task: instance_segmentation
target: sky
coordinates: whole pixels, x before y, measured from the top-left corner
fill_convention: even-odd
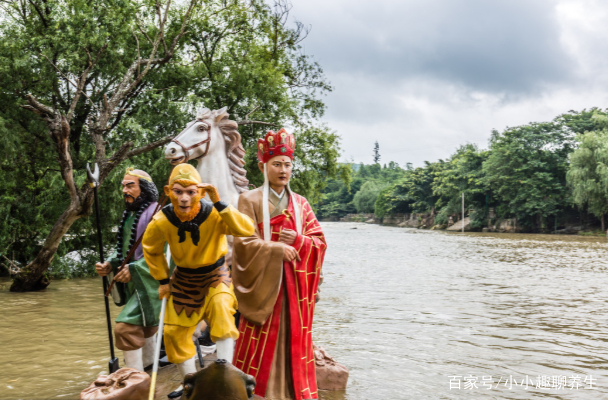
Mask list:
[[[567,111],[595,107],[608,108],[608,2],[594,0],[292,0],[291,17],[311,26],[311,30],[303,45],[304,52],[320,63],[334,90],[324,98],[327,108],[323,120],[342,137],[342,161],[372,163],[374,141],[379,141],[382,164],[393,160],[403,166],[408,161],[419,167],[425,162],[448,158],[460,144],[473,143],[485,149],[492,131],[534,122],[548,121]]]

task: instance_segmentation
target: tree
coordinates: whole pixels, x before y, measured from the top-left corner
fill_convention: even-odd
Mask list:
[[[606,113],[595,107],[588,110],[584,109],[579,112],[572,110],[566,113],[560,115],[554,119],[554,122],[565,127],[576,134],[582,134],[584,133],[603,129],[603,123],[597,119],[597,116],[606,115]]]
[[[116,167],[132,159],[152,174],[159,185],[166,178],[169,166],[162,158],[161,146],[169,141],[191,118],[193,109],[201,104],[216,108],[228,105],[230,115],[239,122],[244,144],[249,149],[246,158],[250,181],[261,182],[255,159],[255,140],[269,126],[293,125],[298,141],[298,172],[293,185],[306,196],[318,195],[328,180],[344,171],[338,163],[339,137],[317,121],[325,109],[318,95],[331,89],[318,64],[302,52],[300,43],[308,33],[303,25],[287,26],[288,5],[280,3],[273,9],[261,1],[205,1],[202,7],[199,0],[179,2],[85,2],[78,0],[48,3],[42,0],[23,1],[0,2],[5,17],[0,20],[0,129],[3,140],[0,183],[1,209],[14,218],[0,222],[0,247],[26,265],[10,290],[34,290],[44,288],[49,282],[48,270],[57,251],[89,250],[95,243],[90,220],[93,193],[86,182],[85,163],[93,159],[100,165],[102,188],[110,186],[111,190],[100,190],[105,217],[102,223],[104,238],[114,240],[112,230],[121,207],[116,189],[121,173]],[[70,238],[62,241],[69,228]],[[32,110],[41,117],[31,118]]]
[[[572,190],[572,200],[581,208],[587,206],[588,211],[601,219],[601,229],[605,232],[605,215],[608,210],[608,130],[604,129],[600,131],[592,131],[577,135],[578,148],[570,154],[570,167],[567,173],[567,181]],[[605,128],[608,124],[608,118],[604,115],[596,114],[595,119],[604,123]]]
[[[374,157],[374,164],[378,164],[380,160],[381,157],[379,151],[379,145],[378,141],[375,141],[374,146],[374,154],[373,159]]]
[[[472,227],[479,228],[485,223],[486,211],[486,196],[489,191],[484,180],[483,163],[489,156],[489,151],[480,151],[473,143],[460,146],[457,150],[436,174],[433,183],[433,193],[439,197],[436,206],[441,209],[437,215],[440,215],[438,223],[447,223],[448,214],[459,213],[461,208],[461,197],[464,192],[467,207],[474,209]]]
[[[373,213],[375,209],[375,205],[376,199],[383,187],[379,184],[373,181],[367,181],[362,185],[360,190],[356,193],[353,199],[353,202],[356,208],[357,212],[362,213]]]
[[[434,208],[438,198],[433,192],[432,186],[436,175],[443,168],[444,164],[443,159],[438,162],[432,163],[425,161],[425,167],[406,171],[400,181],[382,190],[377,197],[375,205],[375,212],[377,217],[381,218],[387,215],[398,213],[406,213],[413,212],[420,213],[431,212]]]
[[[123,161],[167,143],[171,137],[151,137],[137,148],[130,134],[116,135],[114,129],[127,121],[137,108],[136,103],[151,92],[155,86],[145,77],[153,70],[162,71],[178,50],[197,1],[191,0],[183,6],[171,6],[171,1],[165,4],[95,3],[70,0],[51,4],[41,1],[21,2],[15,1],[3,3],[2,7],[7,16],[0,28],[4,98],[13,102],[8,108],[17,104],[22,108],[38,115],[43,124],[32,130],[28,129],[27,116],[19,114],[17,123],[37,140],[51,144],[57,160],[56,168],[64,183],[70,199],[67,207],[51,229],[35,259],[25,267],[13,282],[11,291],[42,289],[50,283],[44,274],[56,252],[64,235],[76,220],[91,213],[92,190],[75,171],[75,165],[81,167],[84,154],[94,154],[100,170],[100,182],[104,181],[112,170]]]
[[[566,174],[568,163],[568,156],[574,145],[572,133],[562,125],[550,121],[550,123],[536,123],[507,129],[501,133],[494,131],[490,143],[490,154],[483,164],[484,182],[493,192],[499,203],[499,214],[516,217],[521,221],[531,226],[534,217],[541,228],[543,224],[543,219],[550,215],[555,215],[567,205]]]

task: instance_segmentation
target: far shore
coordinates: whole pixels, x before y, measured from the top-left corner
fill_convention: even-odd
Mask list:
[[[608,234],[599,229],[589,230],[563,229],[563,228],[553,232],[549,230],[540,232],[513,230],[498,230],[476,229],[469,229],[466,225],[464,231],[466,233],[485,233],[508,234],[550,235],[555,236],[583,237],[608,238]],[[342,219],[324,219],[319,221],[322,222],[360,223],[414,229],[439,231],[449,233],[462,233],[461,229],[445,229],[448,227],[436,225],[429,227],[414,226],[401,223],[385,223],[375,218],[372,220],[369,218],[350,218],[347,220]]]

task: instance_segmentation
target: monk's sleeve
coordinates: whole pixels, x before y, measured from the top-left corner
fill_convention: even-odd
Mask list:
[[[318,221],[312,209],[307,201],[302,198],[302,221],[303,226],[302,230],[302,234],[297,236],[296,240],[292,246],[299,252],[300,258],[312,251],[318,251],[320,255],[324,255],[327,246],[324,234]]]
[[[303,226],[302,230],[302,234],[298,234],[296,240],[292,246],[297,250],[301,259],[298,263],[298,269],[302,269],[307,271],[307,278],[309,279],[308,294],[309,298],[316,296],[318,287],[321,277],[322,267],[327,246],[325,237],[323,233],[320,225],[309,204],[304,198],[301,198],[302,222]]]
[[[155,219],[153,219],[148,226],[144,234],[142,242],[142,246],[145,260],[149,268],[150,273],[155,280],[161,281],[162,284],[169,279],[169,268],[164,253],[165,239],[162,233],[159,221]]]
[[[254,234],[255,230],[252,218],[242,213],[230,205],[220,201],[214,205],[221,218],[223,227],[223,234],[232,235],[236,237],[250,236]]]
[[[257,221],[254,210],[254,203],[250,200],[241,195],[238,207],[239,211],[251,218],[255,224],[255,235],[247,237],[234,237],[234,253],[235,257],[232,268],[232,275],[236,297],[239,303],[239,310],[246,319],[255,324],[262,325],[271,313],[277,300],[281,284],[283,265],[283,245],[276,242],[264,242],[257,227]]]

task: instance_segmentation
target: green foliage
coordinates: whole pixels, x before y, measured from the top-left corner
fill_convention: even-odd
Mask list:
[[[84,249],[85,250],[74,251],[62,257],[55,257],[47,273],[54,279],[68,279],[92,276],[96,276],[95,269],[95,263],[99,261],[99,256],[97,251]]]
[[[335,219],[340,218],[348,214],[359,212],[374,212],[373,205],[380,190],[396,181],[402,177],[405,171],[399,167],[397,163],[392,162],[383,167],[379,164],[366,165],[364,164],[343,164],[349,168],[344,168],[342,173],[349,174],[338,179],[332,179],[327,182],[327,186],[324,190],[320,200],[316,205],[318,212],[317,214],[319,218],[331,218]],[[357,200],[360,206],[355,205]],[[357,211],[365,209],[370,211]]]
[[[382,188],[382,186],[374,181],[369,181],[364,183],[359,191],[354,195],[353,202],[358,213],[374,213],[376,199]]]
[[[574,146],[572,133],[562,125],[552,122],[550,123],[534,123],[524,126],[506,129],[503,133],[494,132],[490,144],[491,152],[483,165],[484,181],[492,191],[499,204],[499,216],[515,216],[520,220],[530,223],[531,218],[541,219],[553,215],[563,210],[567,195],[565,177],[568,165],[568,156]]]
[[[570,168],[567,174],[567,181],[572,190],[572,196],[573,202],[582,208],[586,206],[589,212],[602,219],[608,210],[608,129],[606,129],[608,118],[605,114],[595,113],[593,119],[596,124],[601,124],[602,130],[593,131],[577,135],[578,148],[570,156]]]
[[[396,183],[388,190],[382,191],[376,202],[376,216],[380,218],[388,214],[405,213],[413,212],[418,213],[430,212],[439,198],[433,192],[433,182],[436,176],[443,168],[445,163],[441,160],[437,163],[433,163],[425,162],[425,168],[418,168],[411,170],[405,171],[402,179]]]
[[[447,161],[440,160],[415,169],[408,163],[405,170],[399,169],[399,174],[384,180],[385,184],[376,197],[374,212],[378,218],[399,213],[428,213],[438,210],[434,222],[440,225],[447,224],[450,216],[460,217],[463,192],[467,213],[471,219],[472,228],[479,229],[487,225],[489,207],[495,207],[498,218],[518,218],[518,226],[533,230],[545,230],[548,218],[566,219],[580,217],[572,208],[573,202],[599,217],[608,212],[608,112],[594,108],[578,112],[570,111],[546,123],[535,123],[507,129],[501,132],[494,131],[487,150],[481,150],[471,144],[461,145]],[[369,166],[362,165],[354,168],[353,185],[363,198],[363,193],[357,185],[357,179],[373,180],[380,166],[376,164]],[[337,195],[340,187],[329,185],[324,193],[324,199],[332,199],[331,208],[334,213],[353,199]],[[371,208],[358,207],[367,210]]]
[[[571,110],[567,113],[562,114],[554,119],[554,122],[565,127],[572,132],[576,134],[582,134],[586,132],[594,131],[603,129],[605,126],[596,118],[600,115],[607,115],[599,109],[594,107],[588,110],[585,109],[579,112]]]
[[[489,155],[489,151],[479,151],[476,145],[468,144],[458,148],[455,154],[451,156],[449,160],[444,163],[442,167],[437,173],[433,182],[433,194],[439,197],[440,204],[451,199],[458,198],[465,192],[465,200],[467,204],[480,201],[488,190],[484,182],[483,176],[482,165]]]
[[[29,2],[6,1],[0,4],[0,113],[0,209],[0,252],[26,265],[35,257],[52,226],[70,203],[45,124],[30,111],[21,108],[28,93],[67,116],[74,93],[73,84],[93,59],[100,57],[86,79],[88,99],[81,95],[70,121],[70,150],[78,186],[86,183],[86,162],[94,162],[95,148],[90,136],[89,126],[133,61],[150,53],[153,47],[147,37],[154,38],[158,30],[155,2],[88,2],[80,0],[49,2],[34,0]],[[132,95],[124,101],[104,137],[109,156],[128,140],[137,147],[180,132],[200,105],[216,109],[227,106],[232,119],[260,121],[293,128],[297,143],[293,189],[314,201],[320,198],[326,184],[339,177],[348,186],[350,179],[349,166],[337,163],[340,136],[318,121],[326,109],[320,96],[331,90],[319,64],[303,52],[302,44],[308,32],[303,24],[288,25],[289,4],[282,2],[272,9],[264,1],[205,0],[195,8],[185,34],[168,64],[154,65]],[[135,157],[114,169],[99,189],[104,243],[112,244],[116,237],[113,231],[123,209],[119,185],[126,166],[136,166],[149,172],[161,190],[171,166],[164,160],[162,148]],[[77,275],[92,271],[87,256],[64,261],[63,256],[72,252],[97,251],[93,218],[80,218],[72,226],[54,258],[50,273],[55,276],[71,276],[70,269]],[[262,182],[255,157],[257,140],[269,126],[249,124],[239,128],[245,146],[248,177],[254,185]],[[165,29],[167,47],[178,33],[186,2],[174,2]],[[158,57],[165,57],[164,44],[160,44]]]
[[[435,218],[435,224],[438,225],[447,225],[449,221],[449,217],[450,213],[448,207],[443,207],[438,213]]]
[[[374,212],[377,218],[381,218],[392,213],[394,206],[393,200],[391,195],[395,189],[395,184],[387,187],[380,191],[376,199]]]

